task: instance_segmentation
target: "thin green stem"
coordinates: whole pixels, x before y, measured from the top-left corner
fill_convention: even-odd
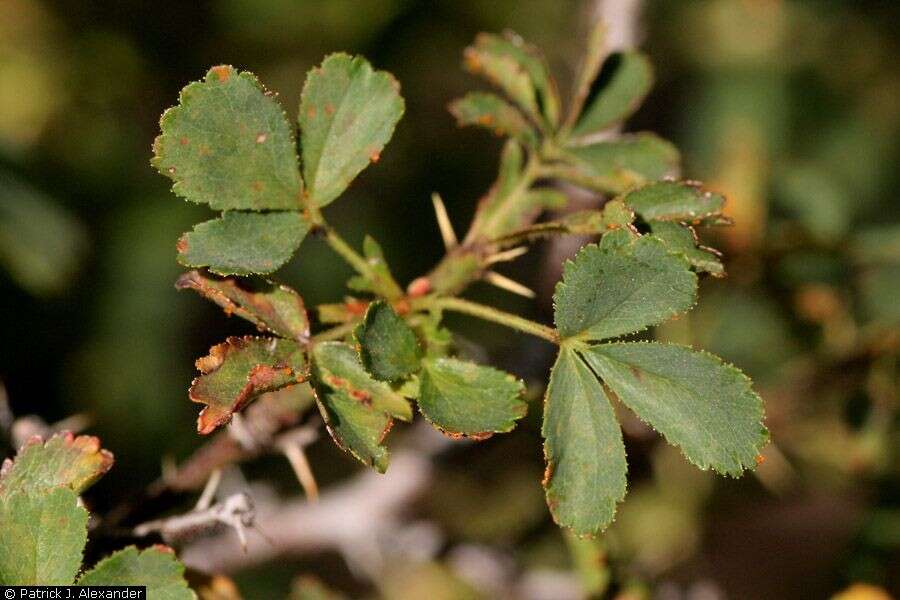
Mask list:
[[[323,331],[311,337],[310,342],[314,344],[322,342],[342,339],[354,329],[359,322],[355,320],[344,323]]]
[[[361,275],[370,279],[375,279],[375,274],[366,259],[352,248],[330,225],[322,224],[321,227],[326,231],[326,240],[330,247],[350,265],[355,270]]]
[[[431,297],[422,299],[423,308],[441,309],[466,314],[499,324],[543,339],[558,345],[560,341],[556,330],[547,326],[495,308],[460,298],[452,297]]]

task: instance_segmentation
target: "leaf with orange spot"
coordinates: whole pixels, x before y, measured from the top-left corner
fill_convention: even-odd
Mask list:
[[[267,330],[279,336],[300,341],[307,339],[309,335],[309,322],[303,300],[294,290],[286,286],[266,281],[216,277],[207,273],[194,270],[181,275],[176,283],[177,289],[192,289],[222,307],[228,315],[235,314],[253,323],[261,330]]]
[[[227,211],[219,218],[198,224],[181,238],[178,245],[178,261],[187,267],[207,267],[210,271],[222,275],[237,275],[266,274],[275,271],[288,261],[304,239],[311,226],[301,212],[285,211],[261,213],[238,211]]]
[[[224,65],[211,68],[203,81],[191,83],[181,91],[178,105],[166,111],[160,121],[161,133],[154,143],[154,156],[152,163],[160,172],[174,180],[173,192],[193,202],[206,203],[216,210],[299,210],[302,187],[293,132],[283,109],[275,99],[267,94],[255,76]]]
[[[207,434],[231,419],[232,415],[262,394],[304,381],[307,377],[307,366],[304,347],[292,340],[246,336],[242,338],[230,337],[223,343],[212,347],[209,355],[198,359],[196,365],[202,374],[193,381],[189,393],[192,401],[208,405],[201,411],[198,421],[198,432]]]
[[[449,109],[456,119],[460,126],[476,125],[493,131],[500,135],[511,136],[530,146],[534,147],[537,142],[535,131],[519,110],[501,98],[491,93],[471,92],[451,103]]]
[[[45,441],[35,436],[25,443],[13,460],[7,459],[0,470],[0,495],[7,495],[17,492],[36,493],[60,486],[68,487],[76,493],[80,493],[105,474],[113,466],[113,454],[101,448],[98,438],[91,436],[74,436],[71,432],[57,433]]]
[[[386,470],[388,462],[388,450],[383,446],[384,439],[392,426],[394,417],[407,421],[412,418],[412,410],[407,400],[385,383],[377,381],[367,373],[353,347],[339,342],[325,342],[314,346],[311,358],[311,378],[319,408],[331,435],[337,445],[361,461],[381,472]]]
[[[301,138],[303,171],[311,201],[317,206],[327,205],[339,196],[368,164],[377,160],[404,111],[404,101],[399,92],[399,85],[390,73],[374,70],[363,57],[337,53],[325,58],[320,67],[313,69],[308,75],[303,89],[298,119],[302,134]]]

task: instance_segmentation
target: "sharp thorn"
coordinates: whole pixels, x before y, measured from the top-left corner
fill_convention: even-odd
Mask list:
[[[527,287],[507,277],[493,271],[485,272],[483,277],[485,281],[497,287],[518,295],[528,298],[534,298],[536,295],[534,291]]]
[[[444,204],[439,194],[436,192],[432,194],[432,200],[436,216],[440,231],[446,250],[451,250],[458,245],[458,240],[454,231]]]
[[[499,252],[489,257],[485,261],[485,265],[490,265],[503,262],[508,262],[528,252],[528,247],[524,246],[520,246],[505,251]]]

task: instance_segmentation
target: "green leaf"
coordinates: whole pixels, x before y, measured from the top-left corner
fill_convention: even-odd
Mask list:
[[[327,205],[340,195],[357,175],[371,162],[377,161],[383,148],[388,141],[404,111],[404,101],[399,92],[399,85],[392,75],[383,71],[375,71],[364,58],[338,53],[327,57],[320,66],[309,73],[302,92],[299,116],[302,146],[303,170],[310,198],[317,207]]]
[[[567,124],[573,124],[580,115],[593,83],[597,77],[604,57],[606,33],[607,29],[603,20],[597,20],[589,34],[585,52],[575,82],[570,110],[567,119]]]
[[[701,185],[691,182],[662,181],[647,185],[630,192],[624,198],[625,203],[646,221],[657,220],[688,221],[701,220],[720,213],[725,201],[722,195],[702,190]]]
[[[443,432],[452,436],[462,435],[482,439],[492,434],[511,431],[518,420],[527,413],[527,405],[522,399],[524,384],[511,375],[500,370],[452,358],[438,358],[424,360],[420,378],[418,399],[420,410],[429,421]]]
[[[554,129],[559,121],[560,103],[556,85],[550,74],[546,61],[540,52],[535,46],[525,43],[522,38],[511,32],[506,32],[502,37],[494,34],[482,33],[477,36],[473,47],[467,50],[465,54],[467,67],[476,74],[479,70],[479,60],[486,76],[537,119],[543,118],[549,129]],[[521,79],[527,79],[531,93],[521,84]]]
[[[530,116],[539,123],[541,118],[535,87],[531,77],[516,57],[492,47],[493,41],[498,40],[497,36],[482,33],[477,37],[474,45],[467,47],[464,51],[464,64],[469,72],[481,75],[502,90]]]
[[[208,267],[210,271],[222,275],[243,275],[272,273],[287,262],[300,245],[311,227],[301,213],[289,211],[262,213],[228,211],[219,218],[196,225],[193,231],[185,234],[178,243],[178,259],[181,264],[191,267]]]
[[[683,257],[670,253],[662,241],[649,236],[630,239],[626,235],[621,245],[606,244],[585,246],[572,261],[567,261],[562,280],[557,284],[554,296],[555,322],[562,338],[576,337],[589,340],[600,340],[638,331],[661,322],[692,307],[696,297],[697,277]]]
[[[651,63],[645,55],[637,52],[625,52],[612,55],[604,64],[597,83],[603,85],[594,99],[590,102],[577,122],[572,132],[572,136],[579,137],[599,132],[612,126],[630,116],[640,105],[653,84],[653,71]]]
[[[522,114],[517,109],[501,98],[491,93],[471,92],[451,103],[449,109],[456,119],[460,126],[477,125],[488,129],[499,135],[514,137],[526,145],[535,146],[537,142],[536,132]]]
[[[172,550],[164,546],[155,546],[140,551],[134,546],[129,546],[103,559],[95,567],[81,575],[76,584],[80,586],[109,586],[132,585],[146,586],[148,598],[163,600],[190,600],[196,597],[184,578],[184,567],[176,558]]]
[[[393,300],[399,299],[404,296],[403,290],[395,280],[386,261],[382,248],[375,239],[366,234],[363,243],[363,252],[373,276],[355,276],[349,280],[347,284],[350,289],[361,292],[369,292]]]
[[[194,380],[189,391],[191,401],[208,405],[201,411],[198,420],[198,433],[210,434],[214,429],[230,420],[232,415],[263,393],[272,391],[304,381],[308,375],[304,349],[299,343],[285,339],[246,336],[242,338],[230,337],[225,342],[212,347],[209,355],[196,360],[196,365],[202,374]]]
[[[678,150],[669,142],[651,133],[639,133],[620,137],[614,140],[600,142],[589,145],[569,148],[566,152],[573,166],[573,170],[569,177],[574,183],[609,193],[621,193],[639,184],[663,178],[677,172],[680,159]]]
[[[388,451],[382,444],[393,423],[392,416],[409,421],[412,416],[412,410],[407,400],[385,383],[377,381],[366,372],[352,346],[338,342],[324,342],[314,346],[312,353],[312,381],[320,411],[331,435],[337,445],[367,465],[373,466],[380,472],[385,472],[388,462]]]
[[[612,522],[617,503],[623,499],[626,491],[627,464],[621,432],[612,408],[597,378],[571,348],[563,346],[551,373],[545,399],[542,433],[547,467],[543,483],[548,504],[555,521],[581,535],[597,534]]]
[[[63,486],[73,490],[76,494],[80,493],[109,471],[113,464],[113,454],[101,448],[99,440],[92,436],[75,436],[70,432],[54,434],[46,443],[38,437],[34,437],[27,441],[17,454],[14,460],[7,459],[0,470],[0,497],[18,492],[33,493],[41,493],[56,487]]]
[[[717,253],[711,249],[699,247],[696,233],[692,227],[669,221],[653,221],[649,222],[653,236],[663,240],[669,249],[685,257],[694,268],[701,272],[707,272],[717,277],[722,277],[726,273]]]
[[[612,343],[593,346],[585,352],[585,359],[625,405],[665,436],[670,443],[680,446],[686,457],[698,467],[738,476],[746,468],[754,468],[761,448],[769,438],[763,423],[763,400],[751,389],[751,381],[742,372],[715,356],[679,345],[652,343]]]
[[[160,120],[162,132],[155,142],[153,164],[160,172],[174,179],[173,192],[193,202],[209,204],[212,208],[222,210],[249,209],[256,210],[299,209],[302,189],[295,144],[290,125],[281,107],[273,97],[267,94],[254,75],[224,65],[211,68],[203,81],[192,83],[183,89],[179,98],[179,105],[166,111]]]
[[[18,492],[0,496],[0,557],[0,585],[71,585],[81,565],[83,549],[86,543],[88,514],[86,510],[78,505],[78,495],[68,487],[59,487],[31,494]]]
[[[383,381],[396,381],[419,370],[421,351],[415,333],[387,302],[380,300],[370,304],[364,319],[355,329],[354,334],[359,347],[360,358],[367,371],[376,379]]]
[[[199,271],[194,270],[181,275],[175,284],[177,289],[192,289],[222,307],[228,315],[234,314],[249,321],[262,331],[267,330],[279,336],[300,341],[308,339],[309,333],[309,322],[303,300],[294,290],[286,286],[262,280],[254,280],[216,277]]]

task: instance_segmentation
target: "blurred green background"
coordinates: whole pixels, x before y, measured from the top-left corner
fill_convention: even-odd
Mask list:
[[[658,331],[657,336],[703,346],[746,370],[764,397],[774,442],[757,474],[733,482],[694,470],[639,422],[625,420],[631,489],[609,534],[590,547],[566,540],[550,521],[542,498],[538,399],[518,431],[463,450],[439,466],[441,483],[419,509],[446,534],[446,546],[487,547],[511,557],[517,575],[539,568],[573,576],[583,589],[623,597],[698,598],[823,598],[861,581],[896,590],[900,587],[900,481],[898,477],[897,352],[900,317],[900,224],[897,198],[900,134],[900,2],[725,0],[670,2],[328,0],[78,1],[0,0],[0,296],[3,310],[0,373],[15,415],[36,414],[50,422],[84,412],[118,464],[93,495],[94,506],[107,510],[158,478],[162,456],[184,457],[201,443],[194,431],[195,409],[186,398],[195,358],[226,336],[251,331],[198,298],[176,292],[175,240],[211,212],[177,199],[148,162],[161,111],[175,103],[179,89],[214,64],[227,63],[255,72],[294,117],[305,73],[333,49],[360,53],[399,78],[408,110],[378,164],[365,172],[328,216],[356,244],[367,231],[381,242],[398,280],[406,282],[434,265],[443,251],[428,197],[439,190],[460,232],[495,174],[500,141],[477,130],[458,130],[445,104],[480,83],[459,68],[461,51],[479,31],[513,30],[544,49],[564,91],[577,65],[586,33],[597,14],[609,15],[613,29],[636,37],[655,62],[658,84],[627,130],[649,129],[675,142],[683,152],[683,173],[725,193],[736,225],[706,240],[725,252],[729,278],[705,281],[698,310]],[[552,356],[542,343],[461,318],[451,323],[489,359],[523,377],[539,399]],[[245,597],[282,597],[297,574],[312,573],[353,595],[372,589],[332,557],[320,556],[234,575]],[[350,271],[319,241],[310,239],[279,277],[301,291],[309,304],[342,298]],[[540,247],[506,273],[541,291],[534,303],[476,285],[472,295],[549,322],[553,267]],[[440,554],[428,569],[378,585],[381,595],[398,598],[478,596],[478,585],[464,584]],[[354,466],[325,439],[312,449],[314,468],[326,481]],[[291,482],[288,469],[263,464],[259,475]]]

